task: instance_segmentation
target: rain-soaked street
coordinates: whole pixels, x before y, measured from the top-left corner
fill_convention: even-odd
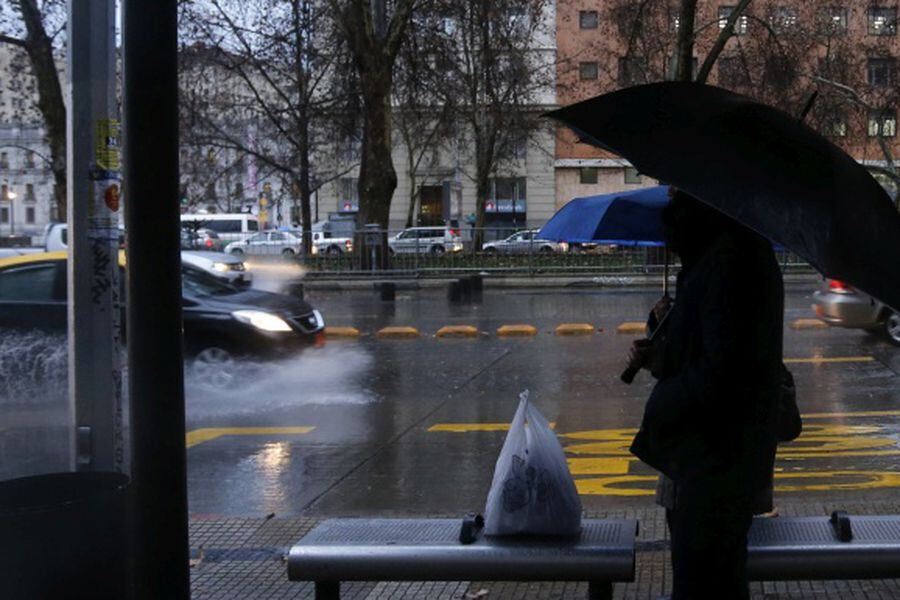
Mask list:
[[[433,514],[457,515],[482,508],[497,457],[520,391],[526,389],[560,435],[586,509],[650,506],[655,475],[626,451],[653,381],[644,373],[629,387],[617,379],[633,334],[616,333],[620,323],[640,321],[659,294],[654,290],[602,290],[594,288],[486,289],[481,304],[450,305],[443,290],[398,291],[396,303],[382,303],[372,291],[308,291],[307,298],[323,312],[329,326],[353,326],[361,332],[359,339],[338,339],[277,362],[240,364],[230,371],[231,383],[223,388],[205,387],[187,370],[187,446],[190,513],[194,516]],[[900,350],[863,331],[833,329],[792,329],[794,320],[811,317],[809,294],[815,284],[788,285],[785,321],[785,355],[797,381],[806,430],[799,441],[782,447],[776,471],[777,500],[870,500],[898,493],[900,444]],[[64,344],[20,339],[21,353],[43,352],[42,368],[28,374],[38,391],[7,389],[0,446],[0,474],[3,478],[62,468],[65,460],[64,377],[57,376],[64,361]],[[373,333],[388,325],[414,326],[422,333],[418,339],[379,339]],[[433,335],[444,325],[474,325],[480,333],[472,338],[445,339]],[[591,335],[559,336],[553,330],[562,323],[591,323],[600,329]],[[532,324],[539,330],[534,336],[502,338],[495,331],[504,324]]]

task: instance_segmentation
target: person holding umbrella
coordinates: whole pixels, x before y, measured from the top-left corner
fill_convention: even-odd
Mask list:
[[[677,190],[662,215],[670,249],[680,256],[683,268],[678,277],[676,300],[664,323],[664,343],[633,346],[630,365],[649,367],[659,379],[647,403],[641,427],[630,449],[635,455],[665,475],[660,498],[666,509],[671,536],[674,583],[673,599],[749,598],[746,570],[747,536],[759,491],[769,482],[775,446],[771,423],[781,375],[783,288],[780,272],[770,242],[686,194]],[[754,281],[753,291],[747,291],[746,280]]]

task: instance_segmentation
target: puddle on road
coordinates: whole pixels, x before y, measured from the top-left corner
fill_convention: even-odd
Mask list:
[[[333,346],[322,348],[311,348],[283,360],[265,362],[255,361],[238,361],[212,375],[213,384],[208,374],[191,365],[186,365],[185,377],[186,393],[186,410],[189,417],[271,411],[311,404],[360,404],[372,402],[375,398],[361,383],[368,374],[373,362],[371,355],[360,348]]]

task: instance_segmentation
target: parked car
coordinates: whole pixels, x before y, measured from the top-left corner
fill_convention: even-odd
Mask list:
[[[333,234],[327,231],[314,231],[312,233],[312,243],[311,254],[318,255],[339,256],[346,253],[352,253],[353,249],[353,240],[349,237],[334,237]]]
[[[225,244],[215,231],[205,228],[195,230],[183,227],[181,235],[181,248],[184,250],[196,250],[221,251],[225,246]]]
[[[192,227],[209,229],[216,232],[219,237],[226,242],[243,240],[250,237],[259,231],[259,222],[257,217],[248,213],[216,213],[208,214],[190,213],[181,215],[182,227]]]
[[[567,252],[570,246],[565,242],[558,242],[551,240],[541,239],[536,237],[539,230],[523,230],[515,233],[502,240],[493,241],[483,244],[482,250],[489,253],[520,254],[526,254],[534,252],[548,253],[555,252]]]
[[[812,308],[818,318],[828,324],[841,327],[862,329],[883,333],[892,344],[900,346],[900,314],[872,297],[838,280],[826,279],[821,288],[813,294]]]
[[[459,230],[448,226],[438,227],[415,227],[406,229],[388,239],[389,250],[392,254],[411,253],[419,253],[442,254],[446,252],[459,252],[463,250],[463,245]]]
[[[321,313],[304,301],[294,296],[238,288],[215,278],[205,271],[189,265],[182,265],[182,292],[185,352],[192,360],[207,365],[225,365],[238,356],[279,356],[283,351],[299,348],[322,339],[324,323]],[[19,256],[0,260],[0,329],[41,330],[52,333],[65,333],[67,326],[67,252],[55,252]],[[119,264],[124,273],[125,262],[124,253],[120,253]]]
[[[212,276],[239,287],[247,287],[251,285],[253,277],[252,272],[248,270],[243,260],[238,256],[229,253],[192,250],[181,250],[182,265],[188,265],[205,271]]]
[[[225,248],[226,253],[237,255],[278,255],[289,257],[301,254],[303,245],[302,234],[286,231],[265,231],[256,234],[244,240],[229,243]]]

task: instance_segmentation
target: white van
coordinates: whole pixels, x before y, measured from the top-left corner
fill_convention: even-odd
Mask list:
[[[257,217],[248,213],[233,213],[197,214],[181,214],[182,227],[189,223],[196,226],[199,221],[199,228],[209,229],[216,232],[221,239],[227,242],[240,241],[248,238],[259,231],[259,222]]]

